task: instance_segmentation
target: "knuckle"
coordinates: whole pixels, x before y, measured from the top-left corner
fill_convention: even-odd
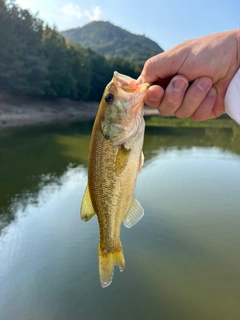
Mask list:
[[[202,116],[198,114],[193,114],[191,117],[191,119],[197,122],[199,122],[205,120],[205,117]]]
[[[175,112],[175,116],[180,119],[189,118],[189,116],[181,112]]]
[[[145,63],[144,66],[143,71],[146,72],[149,70],[154,69],[154,63],[155,65],[153,57],[149,58]]]
[[[168,107],[173,108],[175,108],[181,105],[182,99],[180,99],[177,97],[176,97],[169,95],[170,96],[165,96],[165,103]]]
[[[154,108],[158,107],[158,103],[156,102],[146,100],[145,102],[146,104],[147,105],[152,108]]]
[[[166,97],[166,102],[169,107],[175,107],[179,105],[178,101],[170,97],[168,97],[167,99]]]
[[[183,105],[175,112],[175,115],[176,117],[181,119],[186,118],[190,118],[195,110],[195,108],[190,108],[192,109],[185,107],[187,106]]]
[[[183,97],[172,95],[165,93],[164,98],[162,104],[159,105],[159,111],[162,115],[166,116],[169,116],[175,113],[176,110],[181,106]]]
[[[199,95],[196,93],[191,92],[191,94],[188,94],[186,98],[186,102],[189,107],[190,108],[194,108],[192,107],[197,106],[201,104],[204,99],[205,96],[201,95]]]
[[[160,114],[163,116],[169,116],[173,115],[174,112],[165,108],[161,108],[161,105],[158,109]]]
[[[193,104],[199,104],[206,98],[208,91],[204,91],[199,89],[195,86],[194,86],[191,88],[193,89],[188,92],[187,100],[188,98],[188,103]]]
[[[216,103],[213,107],[213,112],[215,117],[219,117],[222,113],[223,114],[225,110],[224,105],[222,102],[220,103]]]

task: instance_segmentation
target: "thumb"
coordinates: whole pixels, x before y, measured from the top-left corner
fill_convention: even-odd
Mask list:
[[[140,76],[142,83],[149,82],[155,82],[159,80],[160,79],[171,78],[177,74],[180,68],[184,62],[185,59],[182,54],[178,56],[176,51],[172,49],[169,50],[152,57],[146,61]]]

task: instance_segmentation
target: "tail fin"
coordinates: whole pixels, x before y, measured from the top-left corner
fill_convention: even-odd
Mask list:
[[[114,272],[114,265],[117,265],[119,268],[122,272],[125,266],[125,261],[121,244],[120,247],[115,251],[107,252],[106,250],[102,250],[100,246],[100,244],[98,249],[99,253],[99,271],[100,281],[103,288],[108,286],[111,284]]]

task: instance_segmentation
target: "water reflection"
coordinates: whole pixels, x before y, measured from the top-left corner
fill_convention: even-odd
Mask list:
[[[155,287],[152,294],[160,296],[165,308],[174,310],[172,315],[166,319],[238,319],[240,315],[238,302],[240,286],[239,276],[240,264],[240,237],[239,233],[240,221],[240,202],[236,195],[240,192],[239,178],[240,174],[240,157],[216,147],[210,148],[193,148],[179,150],[175,148],[163,151],[159,149],[159,154],[148,162],[137,187],[138,197],[144,200],[143,205],[147,210],[147,218],[144,222],[144,230],[149,230],[148,234],[141,243],[141,249],[144,253],[139,257],[139,265],[147,264],[152,272],[142,275],[149,280],[149,286]],[[142,181],[144,188],[140,187]],[[137,246],[133,249],[137,250]]]
[[[61,127],[55,126],[40,128],[30,128],[8,132],[0,135],[0,159],[1,163],[0,170],[0,191],[1,195],[0,200],[0,231],[14,218],[14,214],[20,204],[24,208],[29,203],[37,203],[38,194],[43,187],[50,183],[61,183],[60,179],[69,166],[75,167],[80,164],[86,167],[92,122],[76,124]],[[240,154],[240,146],[239,142],[240,134],[240,128],[232,122],[232,128],[185,128],[181,127],[167,128],[146,127],[144,147],[145,160],[146,162],[156,155],[160,149],[163,150],[174,147],[178,149],[186,149],[194,146],[201,147],[205,146],[211,148],[214,146]],[[225,120],[221,120],[223,124]]]
[[[239,198],[240,154],[239,145],[240,129],[234,125],[229,128],[146,128],[144,149],[145,164],[137,182],[136,195],[145,209],[145,215],[142,221],[130,230],[122,227],[121,235],[126,261],[126,270],[121,274],[116,270],[113,284],[105,290],[100,287],[98,273],[97,248],[99,234],[96,217],[87,223],[79,222],[79,208],[87,179],[86,172],[88,147],[92,123],[68,126],[22,130],[9,133],[0,137],[0,177],[0,211],[3,230],[0,239],[0,314],[4,320],[76,319],[118,319],[211,320],[240,319],[239,297],[240,287],[240,205]]]
[[[38,194],[42,188],[50,183],[61,183],[60,178],[70,165],[73,167],[79,164],[87,165],[87,160],[88,148],[92,123],[82,123],[79,125],[75,125],[63,127],[49,127],[17,130],[0,135],[0,164],[0,191],[1,195],[0,200],[0,230],[6,226],[14,218],[14,214],[19,204],[24,207],[29,203],[37,201]]]

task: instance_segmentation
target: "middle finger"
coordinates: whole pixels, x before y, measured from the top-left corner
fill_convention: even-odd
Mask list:
[[[207,95],[212,85],[212,81],[211,78],[207,77],[203,77],[196,79],[190,86],[186,92],[183,101],[181,105],[175,112],[176,117],[181,118],[187,118],[191,117],[196,110],[205,98]]]

